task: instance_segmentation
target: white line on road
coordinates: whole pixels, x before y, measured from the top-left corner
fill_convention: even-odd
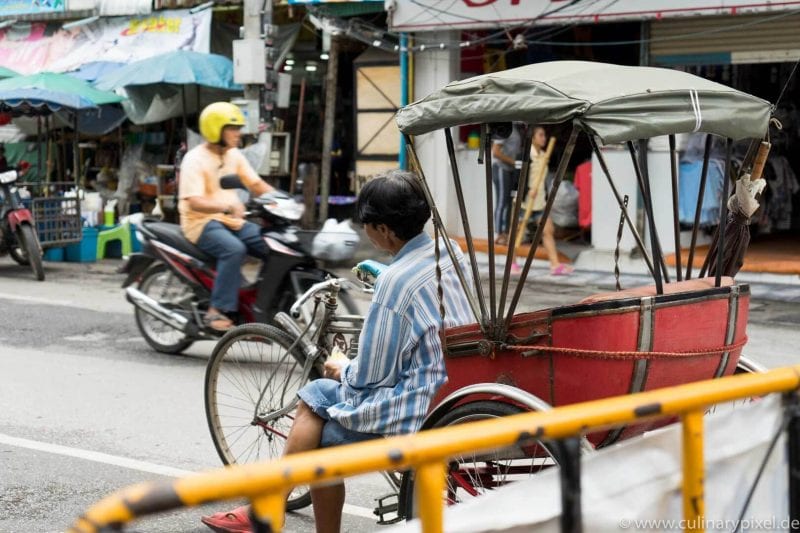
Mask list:
[[[38,451],[71,457],[140,471],[170,477],[181,477],[197,473],[192,471],[157,464],[98,452],[10,436],[0,433],[0,444],[8,445]],[[374,519],[376,518],[371,509],[345,503],[343,511],[350,515]]]

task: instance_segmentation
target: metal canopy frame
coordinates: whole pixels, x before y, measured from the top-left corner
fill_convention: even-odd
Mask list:
[[[485,337],[492,341],[504,343],[542,236],[545,221],[550,216],[557,192],[565,176],[580,133],[586,133],[593,152],[622,213],[621,223],[627,225],[655,283],[657,295],[664,294],[664,284],[671,282],[655,224],[650,179],[647,173],[646,140],[639,141],[639,149],[632,140],[626,143],[644,202],[645,217],[651,241],[651,254],[647,251],[644,241],[628,213],[623,199],[612,177],[599,143],[592,132],[584,131],[580,124],[573,122],[570,135],[558,165],[551,190],[546,199],[542,220],[538,225],[516,286],[506,308],[509,293],[511,263],[514,257],[517,232],[521,231],[519,218],[524,194],[514,194],[512,206],[510,235],[499,298],[496,291],[497,275],[495,264],[496,249],[493,238],[488,239],[489,271],[488,302],[477,264],[476,254],[460,174],[456,160],[453,138],[450,128],[443,128],[469,259],[474,292],[458,259],[420,164],[412,136],[403,133],[412,168],[431,207],[433,224],[443,237],[444,244],[476,321]],[[680,248],[680,229],[678,217],[678,154],[674,135],[669,135],[673,228],[676,250],[676,281],[684,279]],[[727,138],[724,186],[720,217],[715,286],[721,286],[721,270],[727,222],[727,200],[730,189],[731,158],[733,139]],[[490,126],[482,123],[481,161],[485,169],[488,232],[493,235],[493,199],[491,141]],[[701,210],[711,151],[712,133],[706,137],[701,178],[685,280],[691,279]],[[531,163],[530,150],[526,149],[523,156],[520,184],[524,184]],[[523,146],[530,146],[533,130],[529,124]],[[709,253],[699,275],[704,276],[712,259]]]

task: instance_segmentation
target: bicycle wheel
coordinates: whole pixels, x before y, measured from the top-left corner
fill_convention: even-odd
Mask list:
[[[479,454],[475,453],[453,458],[448,467],[446,492],[443,497],[449,506],[466,501],[512,482],[526,479],[548,468],[556,467],[558,463],[547,444],[539,440],[531,440],[530,442]],[[458,406],[444,415],[432,428],[436,428],[512,415],[524,412],[520,407],[506,403],[494,401],[479,401]],[[400,494],[400,503],[403,516],[408,519],[416,516],[413,472],[406,472],[403,476]]]
[[[282,330],[265,324],[248,324],[232,329],[218,342],[208,363],[205,381],[205,404],[207,421],[215,447],[224,464],[244,464],[282,457],[288,434],[293,422],[297,391],[308,381],[320,377],[313,368],[306,376],[303,365],[304,357],[298,348],[288,352],[295,340]],[[307,487],[297,487],[290,493],[287,503],[287,510],[295,510],[311,504],[310,494]]]

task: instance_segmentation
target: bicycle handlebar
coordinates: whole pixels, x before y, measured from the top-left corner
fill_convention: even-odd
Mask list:
[[[313,284],[306,292],[297,299],[290,309],[290,315],[294,318],[300,317],[300,309],[304,303],[317,293],[323,290],[325,290],[336,285],[348,284],[352,283],[346,278],[334,278]]]

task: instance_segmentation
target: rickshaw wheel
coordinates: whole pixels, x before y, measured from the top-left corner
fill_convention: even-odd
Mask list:
[[[532,440],[522,445],[518,445],[480,454],[471,454],[453,458],[448,467],[446,493],[442,496],[449,506],[468,500],[512,482],[526,479],[540,472],[558,465],[555,455],[546,442],[538,440]],[[497,401],[478,401],[460,405],[443,415],[432,427],[439,428],[459,424],[519,414],[526,410],[515,405]],[[413,472],[404,472],[399,497],[401,516],[410,519],[416,516]]]

